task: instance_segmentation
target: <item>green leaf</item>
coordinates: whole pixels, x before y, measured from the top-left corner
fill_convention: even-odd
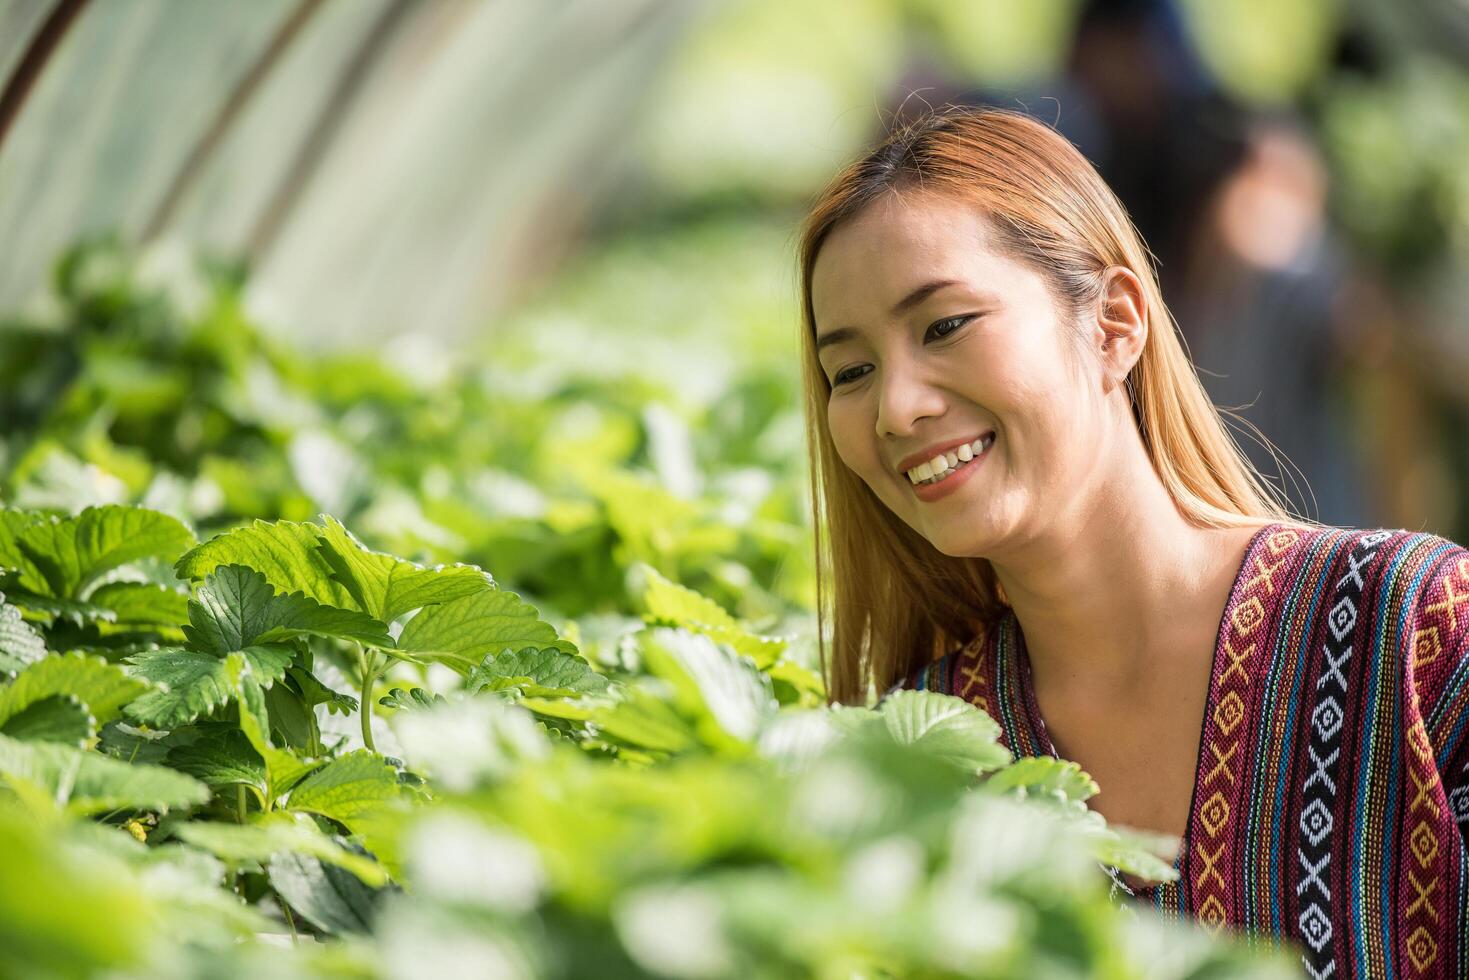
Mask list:
[[[43,641],[38,633],[22,619],[19,609],[5,601],[4,593],[0,593],[0,673],[14,674],[31,664],[45,658],[47,652]]]
[[[268,806],[322,763],[318,760],[305,760],[287,750],[276,748],[269,739],[270,723],[264,696],[254,663],[247,655],[248,651],[230,653],[225,660],[225,674],[229,688],[237,699],[240,729],[255,750],[265,762],[268,788],[267,796]]]
[[[931,755],[972,772],[981,773],[1001,767],[1012,760],[1010,752],[998,742],[1000,731],[998,724],[981,710],[961,698],[927,691],[899,690],[888,696],[877,711],[891,737],[900,744],[918,746]]]
[[[675,753],[686,752],[699,744],[689,724],[668,703],[648,692],[636,687],[621,688],[622,700],[594,708],[590,719],[602,733],[637,747]]]
[[[46,574],[22,545],[22,536],[31,524],[41,519],[41,515],[0,507],[0,572],[7,572],[15,576],[15,581],[27,591],[45,594],[49,588]]]
[[[24,587],[40,594],[64,599],[81,599],[86,588],[108,571],[149,556],[172,560],[195,542],[193,533],[180,522],[167,514],[136,507],[108,505],[88,508],[69,518],[29,514],[22,522],[9,515],[2,523],[6,540],[0,543],[0,562],[15,568]],[[16,557],[24,559],[19,566],[12,564]]]
[[[321,535],[327,547],[323,552],[338,581],[344,583],[357,601],[357,607],[383,622],[389,622],[409,611],[458,599],[494,588],[493,579],[476,566],[462,564],[429,568],[383,553],[369,550],[336,519],[325,515],[326,526]]]
[[[30,614],[32,619],[40,619],[49,625],[60,618],[80,626],[99,622],[113,623],[117,617],[114,611],[85,601],[57,598],[20,590],[13,590],[9,595],[9,600],[13,605]]]
[[[783,660],[762,668],[771,679],[779,697],[783,684],[795,702],[812,706],[816,706],[825,703],[825,683],[820,674],[798,663]]]
[[[242,825],[194,821],[178,825],[174,833],[184,841],[204,849],[231,865],[267,864],[275,855],[285,852],[304,854],[345,869],[370,887],[380,887],[388,881],[383,867],[370,858],[346,849],[318,828],[309,816],[303,814],[273,813],[264,815],[254,822]]]
[[[87,600],[92,607],[112,611],[116,629],[157,628],[171,628],[175,630],[187,619],[188,596],[178,590],[154,583],[136,582],[110,582],[95,588]]]
[[[268,788],[264,761],[239,730],[227,730],[208,734],[187,745],[173,747],[167,754],[166,764],[170,767],[195,777],[214,789],[240,784],[254,789],[263,806]]]
[[[273,741],[286,747],[310,754],[320,749],[320,733],[315,714],[295,688],[288,673],[283,681],[275,684],[265,691],[265,701],[270,719],[270,729]]]
[[[232,695],[224,660],[214,654],[180,648],[166,648],[133,655],[125,661],[131,665],[133,674],[157,685],[157,689],[149,692],[127,706],[125,713],[130,720],[157,728],[172,728],[191,722],[228,702]],[[290,648],[282,646],[254,646],[239,652],[251,665],[259,682],[270,686],[282,677],[295,656]]]
[[[176,567],[180,575],[200,579],[222,565],[241,565],[259,572],[277,593],[299,593],[321,605],[361,612],[384,624],[411,610],[494,587],[491,579],[482,570],[465,564],[431,569],[386,554],[368,550],[336,520],[326,516],[326,525],[260,521],[218,536],[183,555]]]
[[[716,603],[695,591],[668,579],[650,565],[638,563],[633,567],[644,583],[641,599],[647,610],[645,618],[652,623],[681,627],[730,646],[738,653],[750,657],[756,667],[763,670],[773,664],[789,645],[783,639],[761,636],[745,629],[726,611]]]
[[[350,695],[333,690],[321,682],[315,675],[298,665],[293,665],[288,671],[288,675],[294,682],[301,695],[308,705],[327,704],[329,712],[347,716],[357,711],[359,707],[358,699]]]
[[[25,741],[48,741],[81,747],[96,734],[97,725],[95,720],[75,695],[66,694],[51,696],[35,701],[0,725],[0,733]]]
[[[696,726],[707,743],[714,747],[731,747],[731,741],[748,742],[754,739],[764,721],[778,710],[769,678],[757,670],[750,661],[715,643],[705,636],[667,627],[656,627],[644,634],[641,647],[648,672],[672,682],[675,692],[675,702],[684,713],[697,718]]]
[[[474,694],[482,690],[500,690],[519,686],[526,695],[541,697],[574,697],[605,692],[609,687],[608,678],[594,671],[586,661],[556,648],[525,647],[517,650],[505,650],[494,656],[488,656],[468,674],[465,684],[465,693]]]
[[[582,700],[573,701],[560,698],[548,699],[526,696],[515,703],[541,716],[573,721],[587,720],[592,718],[600,705]]]
[[[559,646],[555,628],[540,618],[537,608],[524,602],[513,592],[490,590],[463,597],[424,609],[407,622],[398,638],[398,650],[441,662],[465,675],[488,654],[497,654],[504,649],[528,646]]]
[[[221,565],[241,565],[259,572],[276,592],[287,594],[298,592],[320,604],[348,610],[360,609],[349,589],[334,577],[332,568],[323,552],[319,526],[286,521],[268,522],[257,519],[253,524],[226,532],[198,546],[180,558],[175,567],[180,576],[192,579],[204,578]]]
[[[339,638],[373,646],[393,646],[384,624],[361,612],[325,606],[299,592],[278,596],[262,573],[241,565],[223,565],[213,570],[186,611],[190,625],[185,631],[191,642],[201,648],[223,654],[263,642],[274,641],[302,634]]]
[[[202,804],[209,799],[209,791],[204,784],[188,776],[163,767],[135,763],[130,764],[89,751],[39,742],[23,742],[0,734],[0,777],[7,782],[25,784],[40,790],[74,815],[92,815],[118,809],[141,809],[165,812],[170,809],[184,809]]]
[[[693,629],[700,627],[721,627],[729,629],[739,629],[737,621],[718,604],[695,591],[668,579],[651,566],[644,563],[636,563],[631,571],[643,577],[644,583],[641,599],[647,609],[647,616],[662,623]]]
[[[1054,800],[1063,804],[1072,803],[1081,804],[1099,792],[1099,786],[1077,763],[1058,759],[1050,756],[1032,756],[1018,759],[991,775],[985,782],[986,788],[997,791],[1013,791],[1017,796]]]
[[[352,830],[359,817],[379,808],[399,795],[397,770],[382,757],[366,750],[358,750],[339,757],[306,778],[292,790],[287,802],[290,809],[315,813],[335,820]]]
[[[56,695],[74,695],[100,726],[119,716],[123,707],[148,689],[148,684],[126,674],[121,668],[97,657],[74,652],[49,657],[31,664],[18,674],[10,684],[0,688],[0,727],[35,702]]]
[[[1099,861],[1139,878],[1154,882],[1169,882],[1179,878],[1179,872],[1159,855],[1174,852],[1180,843],[1179,839],[1169,835],[1120,826],[1095,826],[1089,835],[1093,853]]]
[[[429,692],[421,688],[404,689],[396,686],[377,701],[380,705],[397,710],[422,710],[446,703],[446,699],[441,695]]]
[[[122,860],[76,846],[74,828],[59,820],[40,820],[20,807],[0,806],[0,840],[4,840],[4,856],[0,863],[0,949],[4,950],[1,970],[7,978],[70,978],[120,976],[147,970],[154,957],[160,909],[157,902]]]
[[[330,934],[369,934],[379,893],[368,888],[356,877],[313,856],[293,851],[286,851],[275,856],[267,867],[270,884],[285,901],[312,925]]]
[[[136,728],[119,719],[100,727],[95,750],[126,762],[164,763],[168,753],[180,737],[192,738],[194,733],[189,732],[185,734]]]

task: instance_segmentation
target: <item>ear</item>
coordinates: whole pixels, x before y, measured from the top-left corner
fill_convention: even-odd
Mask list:
[[[1092,334],[1098,359],[1104,373],[1106,393],[1123,383],[1143,351],[1149,327],[1147,303],[1141,282],[1133,272],[1121,266],[1113,266],[1104,271],[1103,288],[1097,304],[1095,323]]]

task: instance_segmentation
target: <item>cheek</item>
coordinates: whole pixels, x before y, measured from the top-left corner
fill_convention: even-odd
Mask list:
[[[860,470],[857,457],[860,451],[858,447],[860,436],[860,420],[850,405],[850,399],[837,398],[829,402],[827,412],[828,427],[837,454],[843,463],[850,468]]]
[[[834,447],[842,463],[865,480],[870,482],[875,466],[880,467],[873,438],[873,423],[869,418],[859,398],[850,395],[836,399],[829,403],[827,414],[828,425]]]

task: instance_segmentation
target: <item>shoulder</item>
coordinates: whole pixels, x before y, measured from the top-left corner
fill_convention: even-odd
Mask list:
[[[1294,565],[1298,584],[1313,584],[1352,598],[1352,605],[1364,608],[1368,603],[1395,610],[1416,603],[1427,589],[1439,587],[1445,575],[1456,575],[1457,561],[1469,555],[1469,551],[1449,540],[1431,533],[1389,528],[1362,528],[1281,524],[1266,538],[1262,552],[1255,557],[1263,572],[1273,559],[1282,567],[1288,560]]]
[[[1395,613],[1396,622],[1386,624],[1391,630],[1406,673],[1409,690],[1416,695],[1419,709],[1431,733],[1466,714],[1466,706],[1458,704],[1469,696],[1465,675],[1469,673],[1469,549],[1434,534],[1402,532],[1402,537],[1394,541],[1393,563],[1381,602]]]
[[[1327,629],[1340,638],[1350,631],[1361,636],[1360,645],[1376,661],[1398,663],[1397,677],[1431,729],[1445,692],[1456,685],[1469,667],[1469,549],[1434,533],[1388,528],[1315,528],[1320,547],[1310,549],[1316,557],[1302,564],[1320,581],[1312,582],[1333,598],[1325,612]]]

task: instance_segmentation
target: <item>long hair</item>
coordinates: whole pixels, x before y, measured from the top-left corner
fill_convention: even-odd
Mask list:
[[[897,129],[841,172],[819,193],[801,227],[798,254],[802,303],[802,369],[816,543],[817,622],[820,657],[830,703],[858,704],[984,631],[1008,608],[989,559],[946,556],[889,510],[837,456],[826,415],[831,389],[817,359],[811,285],[817,255],[831,231],[884,194],[912,191],[974,207],[991,221],[998,251],[1035,269],[1062,306],[1076,316],[1097,302],[1107,268],[1124,266],[1142,281],[1149,325],[1144,348],[1127,379],[1133,413],[1154,470],[1187,519],[1199,527],[1239,527],[1277,520],[1313,524],[1294,515],[1282,494],[1259,474],[1240,449],[1200,382],[1162,297],[1152,259],[1120,201],[1072,143],[1045,124],[1013,110],[951,106],[932,111]]]

